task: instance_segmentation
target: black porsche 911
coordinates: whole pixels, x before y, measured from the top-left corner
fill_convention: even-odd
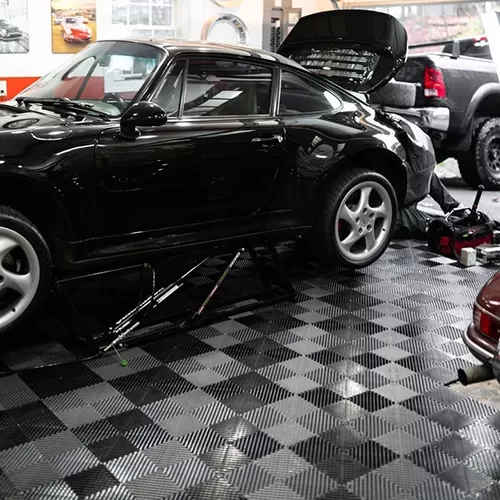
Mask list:
[[[54,274],[82,272],[92,268],[110,268],[155,256],[251,238],[305,236],[315,257],[327,263],[355,267],[369,266],[385,251],[393,234],[398,208],[425,198],[436,160],[430,139],[419,128],[396,116],[371,108],[357,94],[369,93],[386,84],[406,61],[407,35],[403,26],[391,16],[369,11],[331,11],[302,18],[275,54],[246,47],[157,39],[127,39],[95,42],[25,90],[12,101],[0,104],[0,335],[28,317],[48,294]]]

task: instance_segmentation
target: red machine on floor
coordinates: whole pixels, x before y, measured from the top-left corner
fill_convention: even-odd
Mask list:
[[[474,248],[484,244],[500,243],[500,240],[496,236],[496,231],[499,227],[499,223],[495,221],[490,220],[488,216],[477,209],[485,186],[479,186],[477,194],[472,209],[464,208],[453,210],[445,219],[437,219],[431,222],[427,233],[429,249],[447,257],[459,257],[463,248]]]

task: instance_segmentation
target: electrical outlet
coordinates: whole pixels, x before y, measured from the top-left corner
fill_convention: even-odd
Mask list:
[[[5,97],[7,94],[7,81],[3,80],[0,80],[0,97]]]

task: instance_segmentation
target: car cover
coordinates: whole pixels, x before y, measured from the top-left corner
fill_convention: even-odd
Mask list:
[[[293,60],[309,70],[324,77],[346,89],[362,93],[371,92],[388,82],[406,62],[408,49],[408,39],[406,29],[397,19],[390,15],[374,11],[360,10],[337,10],[314,14],[301,19],[286,38],[278,50],[278,53]]]

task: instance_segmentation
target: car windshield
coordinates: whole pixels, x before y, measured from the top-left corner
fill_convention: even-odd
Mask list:
[[[76,24],[81,20],[74,18],[66,18],[65,21],[66,24]]]
[[[112,117],[119,117],[141,90],[150,74],[160,65],[166,54],[162,49],[146,44],[127,42],[96,42],[73,57],[62,67],[46,75],[17,96],[17,99],[65,99],[81,104],[91,105],[93,109]]]

